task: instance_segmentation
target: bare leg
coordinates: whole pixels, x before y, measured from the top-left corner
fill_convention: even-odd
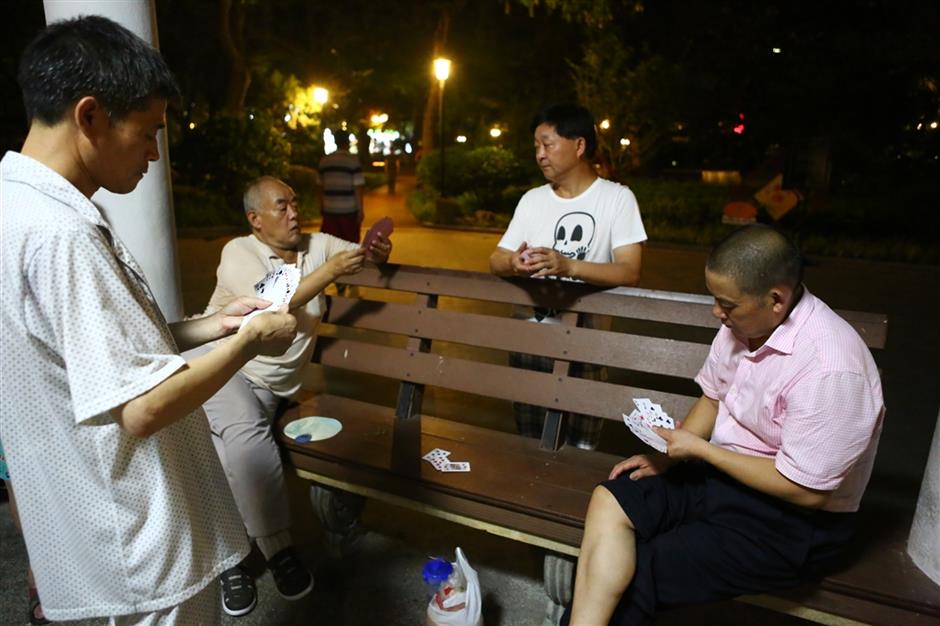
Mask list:
[[[624,591],[633,579],[636,564],[634,526],[612,494],[605,487],[599,486],[594,490],[587,514],[577,569],[570,626],[595,626],[608,623]]]

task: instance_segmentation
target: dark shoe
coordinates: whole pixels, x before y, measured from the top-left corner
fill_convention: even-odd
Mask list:
[[[28,620],[31,625],[36,626],[46,625],[52,623],[47,619],[45,618],[42,610],[41,603],[36,590],[31,588],[28,592],[29,605]]]
[[[267,564],[272,573],[276,587],[281,596],[288,600],[297,600],[307,595],[313,588],[314,582],[311,574],[304,565],[295,548],[289,547],[279,552],[270,559]]]
[[[240,564],[223,572],[220,576],[222,591],[222,605],[225,613],[231,616],[242,616],[248,614],[255,608],[257,601],[257,594],[254,580],[251,576]]]

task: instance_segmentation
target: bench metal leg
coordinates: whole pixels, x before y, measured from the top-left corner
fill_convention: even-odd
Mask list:
[[[575,571],[575,560],[567,556],[556,554],[546,554],[543,563],[543,581],[548,600],[545,617],[542,626],[558,626],[565,607],[572,603]]]
[[[359,522],[359,517],[365,505],[365,498],[361,496],[341,490],[321,486],[315,484],[310,486],[310,499],[314,510],[322,525],[324,536],[324,541],[328,554],[333,558],[342,558],[364,533]]]

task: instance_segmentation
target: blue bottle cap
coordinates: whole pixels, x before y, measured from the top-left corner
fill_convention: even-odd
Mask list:
[[[296,443],[306,443],[311,441],[313,437],[309,434],[302,434],[300,435],[299,435],[294,439]]]
[[[453,567],[451,563],[445,559],[440,557],[436,557],[428,560],[424,566],[422,574],[425,583],[432,584],[439,583],[448,579],[453,571]]]

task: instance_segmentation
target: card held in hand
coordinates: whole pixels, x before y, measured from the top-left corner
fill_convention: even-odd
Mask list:
[[[675,426],[674,420],[664,411],[660,405],[652,403],[648,398],[633,399],[637,408],[628,415],[623,413],[624,421],[630,430],[642,441],[662,453],[667,453],[667,442],[652,430],[653,426],[673,430]]]
[[[270,301],[271,305],[264,309],[255,310],[244,317],[240,328],[246,327],[250,320],[260,314],[268,312],[275,312],[285,304],[289,304],[300,282],[300,272],[295,264],[284,264],[264,276],[254,287],[256,297]]]

